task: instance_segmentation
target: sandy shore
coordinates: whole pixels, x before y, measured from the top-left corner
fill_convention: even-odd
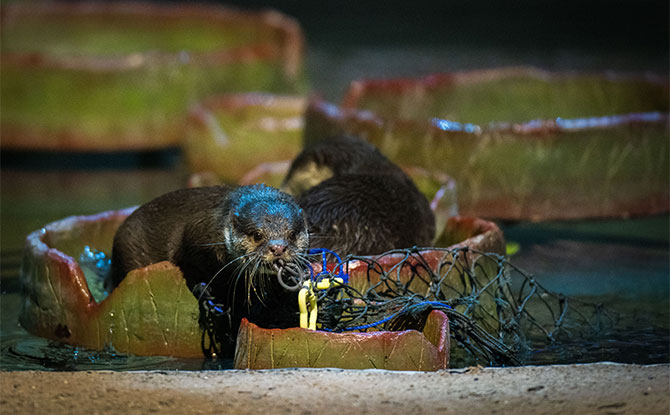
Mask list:
[[[317,414],[372,413],[384,415],[399,414],[449,414],[478,413],[549,414],[564,413],[595,414],[670,414],[670,364],[646,366],[600,363],[599,364],[506,368],[475,368],[434,372],[395,372],[378,370],[294,369],[259,371],[141,372],[112,372],[106,371],[84,372],[0,372],[0,412],[4,414],[38,413],[49,414],[144,414],[148,413],[223,414]]]

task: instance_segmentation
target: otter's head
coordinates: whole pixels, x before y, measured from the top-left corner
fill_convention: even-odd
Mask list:
[[[299,263],[304,261],[304,255],[309,245],[308,225],[304,213],[291,196],[274,188],[263,185],[240,186],[230,194],[229,219],[232,226],[226,230],[225,241],[228,252],[240,257],[245,256],[244,263],[254,263],[256,270],[269,270],[274,263],[281,262],[287,263],[291,262]]]

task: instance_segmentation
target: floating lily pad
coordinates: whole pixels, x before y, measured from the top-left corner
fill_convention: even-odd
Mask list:
[[[120,352],[141,355],[160,355],[190,357],[201,357],[198,309],[195,299],[186,286],[180,270],[171,264],[163,262],[132,271],[106,299],[99,303],[94,300],[80,266],[75,260],[87,245],[110,253],[115,231],[132,209],[89,216],[71,217],[48,225],[44,228],[29,235],[27,239],[21,274],[23,298],[20,320],[23,327],[33,334],[70,344],[100,350],[110,345]]]
[[[652,76],[619,75],[611,73],[550,72],[528,67],[519,67],[439,74],[413,79],[364,80],[353,81],[342,102],[342,108],[367,110],[384,119],[430,121],[433,117],[465,124],[469,123],[486,127],[491,123],[514,123],[519,124],[538,119],[598,117],[619,114],[660,111],[668,111],[668,79]]]
[[[182,136],[188,106],[211,94],[253,90],[295,92],[303,88],[302,69],[302,32],[295,21],[277,12],[247,12],[211,5],[128,3],[33,3],[4,5],[2,9],[2,147],[16,149],[44,149],[97,151],[154,149],[177,145]]]
[[[515,220],[544,220],[595,217],[620,217],[667,212],[670,205],[668,106],[668,79],[573,73],[559,74],[521,68],[438,75],[417,79],[353,82],[341,108],[317,99],[311,101],[306,115],[305,134],[307,144],[336,133],[356,134],[367,139],[398,164],[418,166],[447,173],[455,179],[459,187],[459,211],[464,215]]]
[[[243,319],[239,332],[235,357],[235,369],[268,369],[292,367],[308,367],[312,368],[335,367],[347,369],[376,369],[430,371],[447,368],[449,360],[449,326],[447,316],[439,311],[432,311],[429,316],[422,331],[412,330],[363,333],[334,333],[297,328],[287,329],[263,329]]]
[[[110,345],[120,352],[141,355],[164,355],[184,357],[201,357],[202,353],[200,344],[201,334],[197,321],[198,311],[196,300],[188,290],[180,270],[166,261],[132,271],[104,301],[96,302],[92,296],[81,268],[75,260],[86,246],[110,253],[114,232],[132,209],[89,216],[70,217],[50,224],[27,237],[21,276],[23,297],[20,321],[23,327],[33,334],[70,344],[99,350]],[[449,219],[446,228],[453,238],[464,237],[459,243],[474,247],[483,251],[504,252],[504,242],[501,231],[495,224],[478,219],[454,217]],[[425,335],[415,334],[395,334],[391,336],[405,336],[403,341],[418,342],[415,350],[424,350],[426,338],[440,350],[442,343],[435,341],[435,334]],[[369,283],[370,273],[352,263],[350,267],[351,282],[359,288]],[[422,253],[429,263],[439,266],[435,261],[445,252],[433,253],[429,248]],[[277,342],[294,335],[294,331],[273,331]],[[385,266],[392,266],[397,259],[390,255],[384,262]],[[348,337],[330,333],[335,339]],[[381,342],[379,347],[388,347],[388,343]],[[432,361],[443,362],[442,357]],[[426,326],[423,331],[433,330]]]
[[[432,311],[425,323],[422,332],[411,330],[397,332],[379,331],[374,327],[365,329],[373,331],[362,333],[356,332],[338,333],[298,328],[285,330],[265,329],[243,320],[239,334],[235,358],[235,368],[267,369],[285,367],[337,367],[357,369],[374,368],[394,370],[436,370],[445,368],[449,361],[448,322],[445,314],[439,311]],[[361,294],[373,286],[385,291],[387,285],[381,282],[382,272],[387,273],[392,270],[393,279],[414,293],[429,293],[431,288],[425,268],[431,269],[442,276],[441,290],[446,298],[456,298],[472,291],[469,280],[463,278],[459,270],[448,266],[457,262],[452,253],[431,249],[419,250],[408,258],[406,252],[368,257],[374,265],[366,260],[348,260],[341,267],[349,275],[349,285]],[[447,227],[451,238],[464,237],[460,243],[452,246],[464,246],[489,252],[502,253],[504,245],[502,234],[495,224],[478,219],[454,217],[449,219]],[[492,283],[478,298],[480,307],[473,317],[485,330],[497,335],[499,322],[492,316],[497,316],[495,299],[498,286]],[[467,272],[485,285],[495,274],[495,261],[475,253],[465,252],[466,259],[459,263],[471,264]],[[463,305],[454,307],[461,312],[468,306]],[[315,272],[319,272],[320,264],[314,264]]]
[[[223,95],[209,98],[192,109],[183,142],[184,153],[192,171],[196,172],[209,171],[214,173],[225,182],[237,182],[249,171],[264,162],[270,163],[294,158],[301,151],[304,112],[308,101],[302,97],[252,93]]]

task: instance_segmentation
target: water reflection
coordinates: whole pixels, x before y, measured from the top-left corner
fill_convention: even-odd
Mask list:
[[[27,234],[53,221],[72,215],[91,214],[103,211],[119,209],[144,203],[159,195],[184,186],[188,175],[185,168],[152,168],[140,170],[107,169],[93,170],[48,170],[44,171],[13,169],[7,169],[3,167],[0,177],[0,211],[1,243],[3,255],[21,250]]]

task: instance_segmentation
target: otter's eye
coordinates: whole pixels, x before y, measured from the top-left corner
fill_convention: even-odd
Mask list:
[[[261,232],[259,231],[254,231],[252,235],[253,238],[255,242],[259,242],[262,240],[263,236]]]

